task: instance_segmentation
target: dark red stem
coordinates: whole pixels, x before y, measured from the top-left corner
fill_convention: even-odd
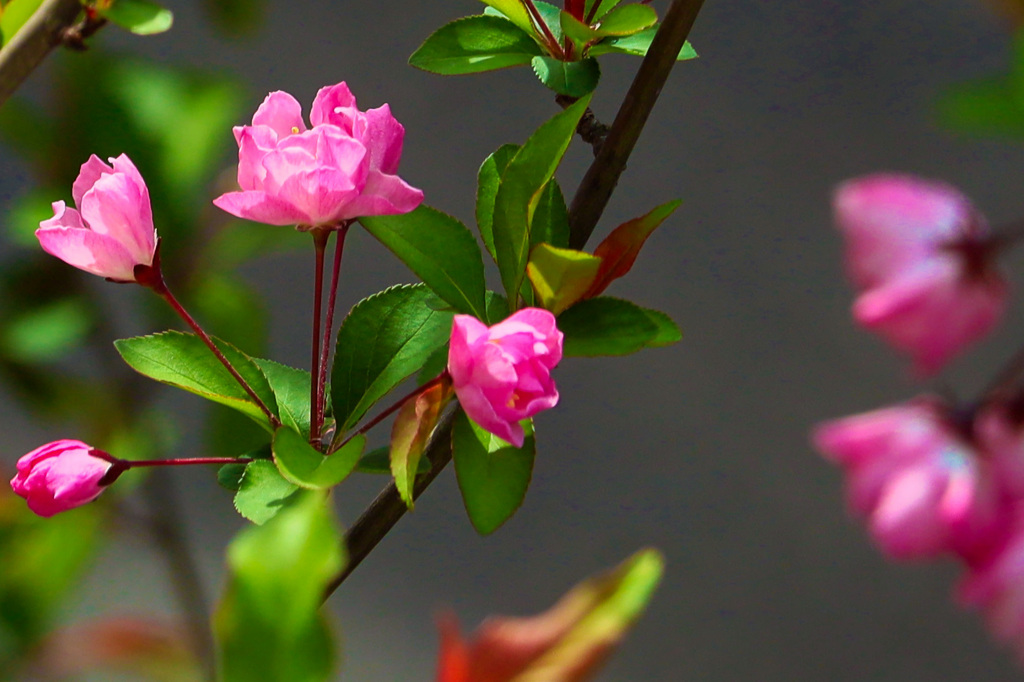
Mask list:
[[[447,369],[441,374],[420,386],[401,398],[393,404],[351,434],[336,448],[332,448],[332,451],[339,450],[358,435],[365,434],[382,421],[399,409],[408,401],[432,388],[442,381],[443,381],[447,374]]]
[[[216,345],[210,337],[180,303],[166,285],[161,270],[158,249],[152,266],[139,265],[135,269],[136,282],[149,288],[162,297],[171,307],[193,330],[266,416],[274,429],[280,426],[280,421],[272,412]]]
[[[245,464],[252,462],[252,458],[214,457],[208,457],[204,458],[178,458],[159,460],[123,460],[129,469],[139,467],[170,466],[199,465],[224,464],[238,463]]]
[[[343,256],[345,241],[350,222],[346,221],[339,229],[336,245],[324,328],[319,361],[319,372],[317,382],[317,413],[320,421],[314,424],[311,433],[319,434],[322,429],[326,408],[326,387],[328,363],[332,334],[337,292],[339,284],[340,268]]]
[[[322,296],[325,252],[331,231],[323,228],[314,228],[311,232],[314,240],[315,254],[314,292],[313,309],[313,322],[311,348],[310,422],[311,420],[310,443],[319,450],[322,448],[320,433],[323,421],[323,416],[320,409],[320,393],[319,386],[322,303]]]
[[[534,21],[543,33],[550,52],[557,58],[564,59],[565,55],[556,37],[555,37],[537,9],[532,0],[523,0],[525,6],[526,6]]]

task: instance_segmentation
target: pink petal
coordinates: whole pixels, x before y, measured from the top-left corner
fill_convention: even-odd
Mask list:
[[[1000,320],[1005,307],[1007,292],[1005,283],[997,279],[966,280],[955,257],[945,257],[932,260],[875,289],[870,290],[857,299],[854,305],[854,316],[858,323],[880,334],[895,348],[912,356],[919,374],[927,376],[942,368],[950,359],[990,332]]]
[[[55,215],[51,218],[40,222],[40,229],[57,228],[64,228],[87,229],[83,222],[80,214],[77,210],[66,207],[65,202],[61,201],[57,201],[50,204]]]
[[[301,104],[291,95],[282,91],[270,92],[253,116],[252,126],[268,126],[278,135],[278,139],[307,130],[302,117]]]
[[[82,204],[82,199],[86,192],[105,174],[113,173],[114,169],[103,162],[100,158],[93,154],[81,167],[80,172],[73,184],[72,190],[72,194],[76,207],[81,208]]]
[[[276,134],[266,126],[247,126],[236,129],[239,148],[239,160],[237,178],[240,189],[247,191],[262,190],[266,171],[263,165],[262,161],[266,154],[276,148]]]
[[[318,91],[311,108],[310,120],[313,126],[328,124],[339,126],[348,133],[352,133],[351,120],[335,111],[340,108],[347,109],[355,109],[357,105],[356,101],[345,81],[332,86],[325,86]]]
[[[290,225],[311,224],[311,218],[293,205],[279,198],[260,191],[227,192],[213,200],[214,205],[235,216],[244,219],[271,225]]]
[[[149,199],[144,185],[140,186],[123,173],[113,173],[100,178],[83,197],[81,207],[82,218],[91,230],[99,234],[107,236],[121,244],[136,264],[152,264],[155,247],[155,233]]]
[[[847,248],[846,264],[851,278],[858,287],[871,287],[931,256],[943,244],[964,236],[977,221],[969,201],[957,190],[947,185],[910,176],[879,174],[855,179],[841,185],[836,191],[834,203],[837,224],[846,238]]]
[[[366,129],[360,139],[366,147],[369,153],[371,169],[380,171],[385,174],[395,174],[398,168],[403,148],[405,129],[392,115],[388,103],[382,106],[365,112]]]
[[[378,171],[370,170],[367,174],[362,194],[347,206],[341,218],[350,219],[367,216],[404,214],[412,211],[421,204],[424,196],[422,191],[410,186],[397,176],[383,174]]]
[[[136,261],[120,243],[106,236],[87,229],[63,228],[41,228],[35,233],[44,251],[59,258],[71,265],[96,275],[120,281],[134,281],[134,268]]]

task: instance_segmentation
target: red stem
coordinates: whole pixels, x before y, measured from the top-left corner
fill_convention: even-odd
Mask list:
[[[327,378],[328,361],[333,327],[335,306],[340,274],[340,267],[344,251],[344,247],[348,229],[351,223],[347,221],[340,226],[336,244],[328,302],[319,362],[319,371],[317,383],[317,414],[320,420],[314,424],[311,433],[319,434],[322,429],[326,408],[326,395],[325,390]]]
[[[565,0],[565,11],[582,22],[584,20],[585,4],[585,0]]]
[[[254,461],[250,458],[218,457],[208,457],[206,458],[179,458],[160,460],[122,460],[127,466],[127,468],[163,466],[202,465],[239,463],[246,464]]]
[[[274,429],[280,426],[280,421],[272,412],[216,345],[210,337],[174,296],[164,282],[158,260],[154,260],[154,265],[142,273],[136,272],[139,283],[150,288],[163,298],[174,310],[193,330],[266,416]]]
[[[320,357],[320,334],[324,261],[325,251],[331,231],[323,228],[314,228],[311,232],[313,237],[315,250],[315,265],[311,361],[310,418],[311,424],[310,443],[320,451],[322,447],[320,433],[322,427],[323,417],[320,411],[319,393]]]
[[[543,33],[549,49],[553,56],[564,59],[565,55],[559,43],[543,19],[532,0],[523,0],[534,21]]]
[[[372,419],[356,431],[351,434],[336,448],[332,448],[332,452],[340,449],[358,435],[364,434],[399,409],[408,401],[425,392],[435,386],[443,380],[447,373],[447,369],[441,374],[415,389],[397,401]]]

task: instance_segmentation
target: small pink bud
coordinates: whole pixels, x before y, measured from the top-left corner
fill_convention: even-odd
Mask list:
[[[910,355],[919,374],[931,375],[971,344],[986,336],[998,323],[1006,305],[1007,287],[1003,277],[992,268],[987,225],[963,194],[947,185],[908,176],[877,174],[848,181],[837,189],[834,201],[836,222],[846,241],[846,265],[850,277],[860,294],[854,305],[854,316],[858,323],[882,336],[895,348]]]
[[[814,446],[828,459],[841,466],[846,474],[848,502],[852,513],[867,520],[872,537],[884,552],[897,559],[927,558],[950,552],[970,560],[999,541],[1003,508],[989,462],[978,456],[974,446],[960,437],[946,417],[942,406],[929,398],[821,424],[813,434]]]
[[[557,404],[559,395],[549,372],[561,361],[563,334],[557,329],[554,315],[548,311],[536,308],[525,308],[490,328],[470,315],[455,315],[447,367],[459,402],[469,417],[481,427],[518,447],[524,443],[524,431],[519,422]]]
[[[110,160],[109,166],[94,155],[84,164],[72,188],[72,194],[77,209],[67,208],[63,201],[53,202],[54,217],[41,222],[36,234],[44,251],[82,270],[117,281],[135,282],[134,268],[138,265],[152,266],[157,243],[148,191],[143,179],[129,158],[123,154]]]
[[[242,191],[226,193],[213,201],[215,205],[237,217],[273,225],[326,226],[364,216],[399,214],[411,211],[421,203],[424,193],[408,185],[395,174],[401,157],[405,129],[391,114],[388,105],[361,112],[346,83],[321,88],[314,101],[311,112],[312,129],[308,129],[301,115],[301,105],[290,94],[278,91],[269,94],[255,114],[251,126],[234,127],[234,132],[239,148],[238,183]]]
[[[105,487],[99,483],[108,473],[113,464],[90,454],[94,449],[81,441],[64,439],[46,444],[21,457],[17,464],[17,474],[10,482],[15,493],[26,499],[30,509],[40,516],[49,517],[85,504],[99,496]]]

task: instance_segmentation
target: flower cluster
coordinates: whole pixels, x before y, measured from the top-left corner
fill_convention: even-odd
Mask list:
[[[1024,652],[1024,399],[1001,385],[971,408],[958,408],[932,396],[818,425],[811,438],[816,448],[845,472],[848,507],[854,516],[864,520],[876,545],[893,559],[912,560],[955,557],[966,571],[956,593],[961,604],[985,612],[995,637]],[[1008,288],[992,262],[1003,242],[990,234],[984,220],[960,192],[944,184],[899,175],[874,175],[844,183],[834,197],[837,223],[845,238],[847,272],[860,293],[852,310],[856,321],[911,357],[919,376],[931,375],[995,327],[1005,308]]]
[[[391,114],[388,105],[362,112],[345,82],[321,88],[313,103],[309,130],[302,119],[300,104],[286,92],[271,92],[253,116],[252,125],[233,128],[239,148],[238,181],[242,191],[225,193],[213,202],[233,215],[265,223],[331,230],[360,217],[406,213],[420,205],[424,194],[396,176],[405,130]],[[272,428],[281,423],[167,288],[160,270],[159,247],[146,183],[130,159],[123,154],[106,164],[94,155],[82,166],[71,192],[78,210],[54,202],[54,217],[42,222],[36,234],[45,251],[82,270],[120,282],[137,282],[160,294],[194,330],[265,414]],[[459,315],[454,318],[447,371],[466,414],[487,431],[521,448],[526,435],[520,422],[556,405],[559,395],[550,374],[562,357],[562,338],[551,312],[530,307],[489,328],[472,316]],[[214,457],[126,463],[79,441],[61,440],[40,447],[20,459],[12,486],[34,512],[46,517],[93,501],[121,471],[137,466],[224,462]]]

